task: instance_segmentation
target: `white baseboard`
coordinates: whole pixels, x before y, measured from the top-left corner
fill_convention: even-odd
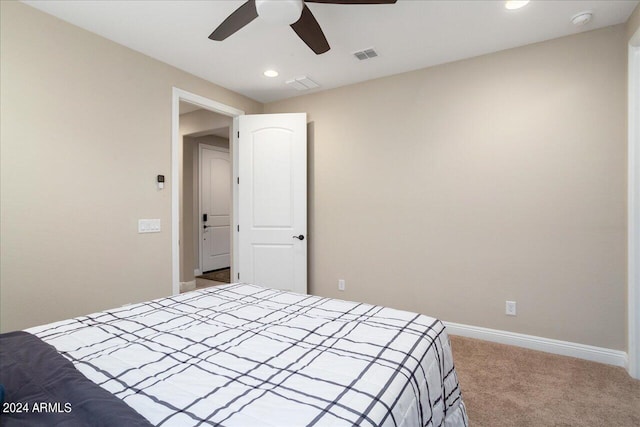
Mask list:
[[[180,285],[180,292],[186,292],[191,291],[196,289],[196,280],[192,280],[194,281],[185,282],[181,282]]]
[[[201,275],[203,274],[201,270],[199,269],[195,269],[194,272],[194,276],[196,276],[196,277]]]
[[[505,331],[467,325],[443,321],[450,335],[457,335],[510,345],[561,355],[574,357],[587,360],[626,368],[628,363],[627,352],[576,343],[540,337]]]

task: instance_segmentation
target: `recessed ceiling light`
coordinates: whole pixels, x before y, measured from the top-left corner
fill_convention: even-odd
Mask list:
[[[263,74],[267,77],[276,77],[280,74],[277,71],[270,69],[265,71],[264,72]]]
[[[521,8],[525,6],[529,3],[529,0],[509,0],[505,2],[505,8],[511,10],[513,10]]]

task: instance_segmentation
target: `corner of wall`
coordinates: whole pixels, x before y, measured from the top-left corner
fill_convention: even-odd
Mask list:
[[[640,29],[640,2],[630,16],[626,23],[626,38],[627,42],[630,42],[635,33]]]

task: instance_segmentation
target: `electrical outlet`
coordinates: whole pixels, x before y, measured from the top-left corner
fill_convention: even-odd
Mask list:
[[[506,315],[515,316],[516,316],[516,302],[514,301],[506,301],[506,305],[505,312]]]
[[[338,290],[341,291],[345,291],[345,280],[343,279],[339,279],[338,282]]]

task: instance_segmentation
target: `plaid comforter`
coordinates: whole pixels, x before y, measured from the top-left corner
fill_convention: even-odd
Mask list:
[[[155,425],[170,426],[206,425],[251,427],[256,426],[466,426],[468,422],[452,359],[449,340],[443,325],[439,320],[422,315],[383,307],[274,290],[247,284],[230,284],[133,305],[33,328],[27,330],[53,346],[91,380],[121,399]]]

